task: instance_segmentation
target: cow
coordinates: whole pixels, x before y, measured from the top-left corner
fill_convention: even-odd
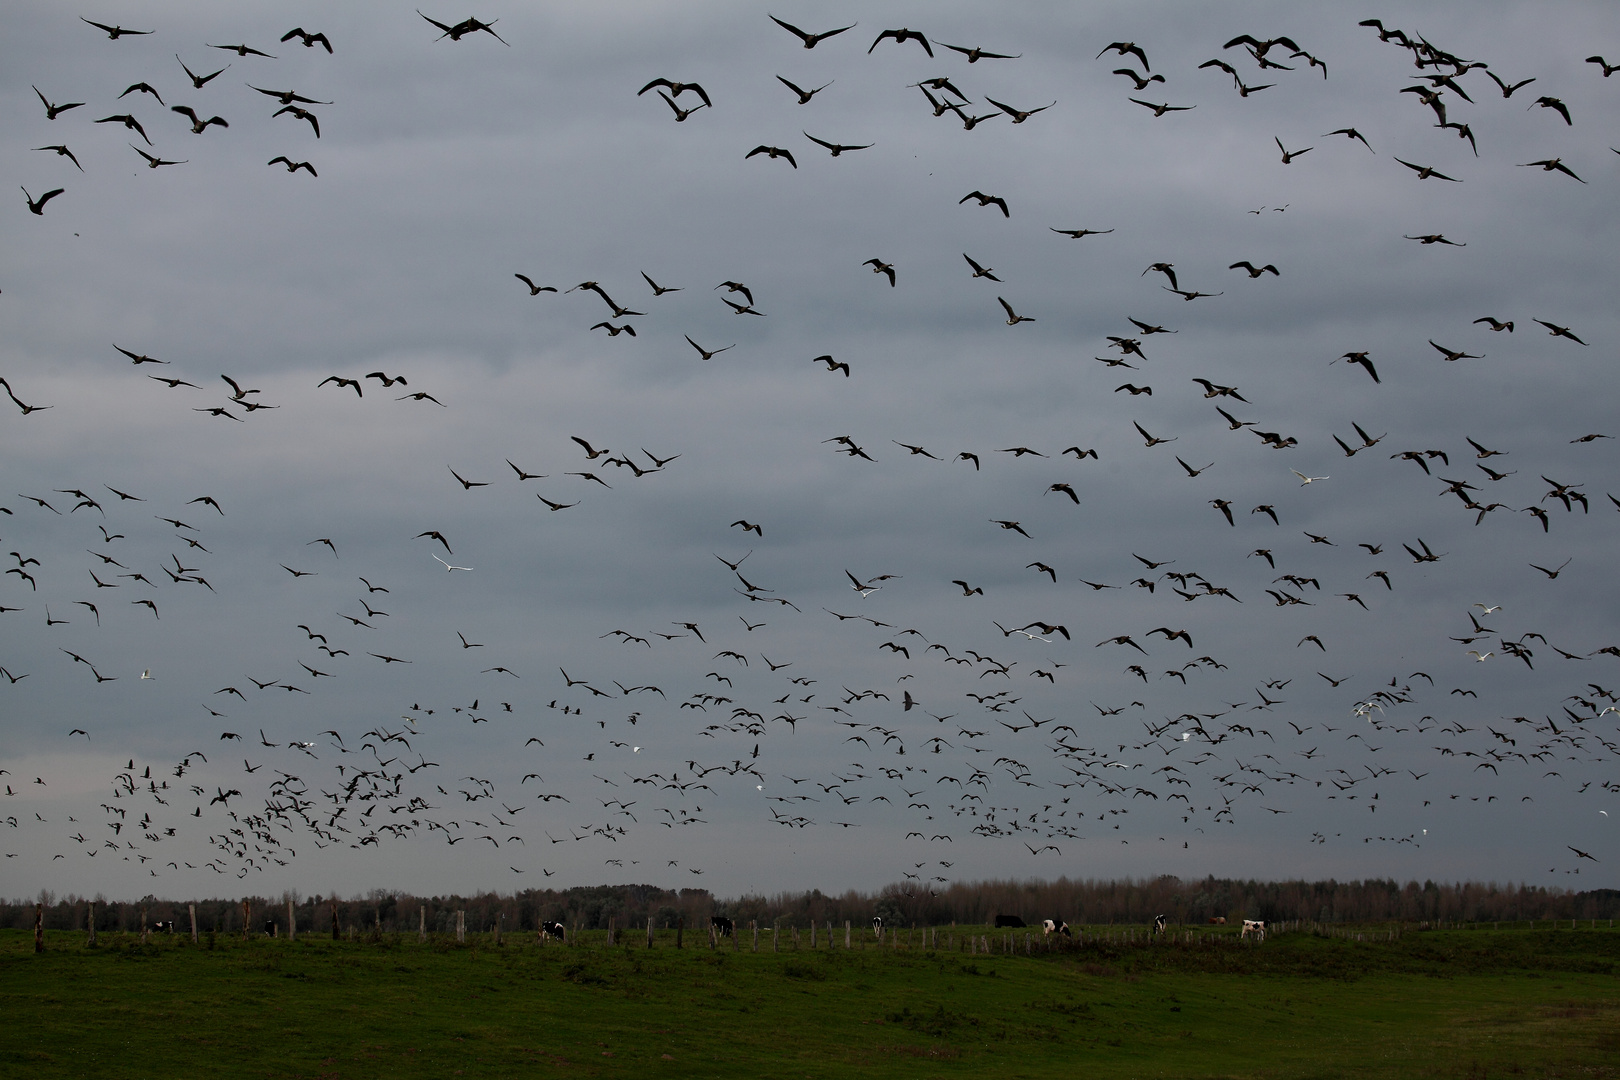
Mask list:
[[[542,939],[554,938],[560,941],[565,939],[565,927],[561,922],[553,921],[543,921],[540,930]]]
[[[1254,920],[1244,919],[1240,938],[1245,939],[1249,938],[1252,933],[1258,941],[1263,942],[1267,928],[1267,923],[1263,920]]]
[[[1207,920],[1210,925],[1225,925],[1228,920],[1224,917],[1212,917]]]
[[[1022,918],[1015,915],[997,915],[994,920],[994,927],[998,929],[1005,928],[1026,928],[1026,923]]]
[[[173,920],[167,920],[163,921],[156,921],[153,925],[154,932],[174,933],[175,929],[175,924]]]
[[[1167,918],[1165,915],[1161,914],[1155,917],[1154,922],[1154,933],[1162,935],[1166,932]]]
[[[721,937],[733,936],[735,925],[732,919],[721,916],[711,916],[711,931]]]
[[[1042,924],[1044,934],[1049,935],[1056,933],[1065,936],[1072,936],[1069,928],[1065,922],[1059,920],[1045,919]]]
[[[884,919],[880,916],[874,916],[871,921],[874,934],[881,940],[884,927]]]

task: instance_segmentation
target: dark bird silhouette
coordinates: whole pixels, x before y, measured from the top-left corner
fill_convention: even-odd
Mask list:
[[[301,27],[295,27],[282,36],[279,40],[285,43],[295,37],[299,38],[306,48],[312,48],[319,42],[330,55],[333,50],[330,42],[324,33],[308,33]]]
[[[658,96],[667,103],[675,115],[676,122],[685,122],[692,114],[701,109],[710,106],[706,103],[695,106],[690,109],[682,109],[671,96],[659,89]]]
[[[185,116],[192,121],[192,133],[201,134],[211,125],[217,125],[228,129],[229,125],[223,118],[216,115],[205,120],[199,118],[197,114],[190,106],[171,106],[171,111]]]
[[[46,109],[47,120],[55,120],[60,113],[82,106],[86,103],[81,102],[60,104],[51,103],[36,87],[32,87]]]
[[[1355,365],[1359,365],[1368,373],[1375,383],[1380,383],[1381,381],[1375,367],[1368,357],[1367,352],[1353,352],[1345,354],[1337,359],[1344,359]],[[1337,363],[1335,359],[1329,363]]]
[[[811,90],[806,90],[779,75],[775,77],[798,96],[798,104],[802,105],[810,103],[816,94],[830,86],[831,82]]]
[[[995,205],[1001,209],[1005,217],[1010,217],[1010,212],[1005,199],[999,196],[992,196],[976,190],[959,199],[959,205],[971,199],[977,200],[977,205],[981,207]]]
[[[341,377],[334,375],[322,380],[317,386],[323,386],[329,383],[336,383],[339,389],[346,387],[353,388],[358,397],[363,397],[363,389],[361,384],[358,380]]]
[[[1152,110],[1155,118],[1159,118],[1171,112],[1180,111],[1190,111],[1198,106],[1173,106],[1167,103],[1154,103],[1134,98],[1129,98],[1130,101]]]
[[[284,114],[290,114],[296,119],[309,122],[316,137],[320,138],[320,128],[318,118],[312,113],[297,105],[287,105],[275,112],[272,117]]]
[[[139,31],[126,29],[119,26],[109,26],[80,16],[81,20],[108,33],[109,39],[116,40],[122,36],[143,36],[153,34],[153,31]]]
[[[1588,344],[1577,336],[1567,327],[1560,326],[1538,319],[1531,320],[1536,322],[1548,329],[1550,336],[1566,338],[1584,346]]]
[[[772,159],[781,158],[785,160],[793,167],[797,169],[796,161],[788,150],[773,146],[759,145],[745,155],[745,160],[757,155],[763,154]]]
[[[1150,71],[1151,67],[1142,48],[1133,42],[1115,42],[1108,45],[1097,54],[1097,58],[1112,50],[1121,56],[1134,55],[1142,61],[1144,71]]]
[[[997,54],[978,47],[971,48],[951,45],[941,42],[933,42],[946,49],[957,52],[967,57],[969,64],[975,63],[982,59],[1011,59],[1020,58],[1022,54]]]
[[[1160,74],[1155,74],[1145,78],[1129,67],[1122,69],[1116,69],[1110,73],[1126,76],[1131,79],[1135,85],[1134,89],[1139,92],[1145,89],[1154,82],[1165,82],[1164,76]]]
[[[686,339],[705,361],[709,360],[720,353],[736,347],[735,343],[715,350],[707,350],[700,346],[687,335]]]
[[[131,144],[129,144],[142,158],[146,160],[148,167],[154,169],[168,165],[174,165],[187,163],[187,160],[167,160],[150,154]]]
[[[809,135],[807,132],[802,132],[807,138],[830,151],[831,156],[836,157],[847,151],[854,151],[869,148],[876,144],[854,145],[847,145],[831,143]]]
[[[1056,101],[1048,105],[1025,111],[1016,109],[1011,106],[987,97],[987,101],[1011,117],[1014,124],[1021,124],[1040,111],[1044,111],[1055,105]]]
[[[250,88],[260,93],[277,99],[280,104],[287,105],[296,103],[311,104],[332,104],[332,102],[308,98],[291,90],[281,91],[261,88],[248,84]]]
[[[1434,167],[1417,165],[1395,157],[1397,162],[1417,173],[1419,179],[1436,178],[1453,182],[1462,182],[1439,172]]]
[[[283,154],[268,161],[266,165],[284,164],[287,172],[292,173],[301,169],[307,171],[313,178],[319,175],[309,161],[295,162]]]
[[[45,205],[52,199],[64,193],[65,189],[60,188],[47,191],[40,197],[36,199],[27,192],[26,188],[22,188],[30,212],[36,216],[42,216]]]
[[[830,355],[824,355],[813,358],[812,362],[823,362],[827,364],[829,373],[841,370],[846,378],[850,376],[850,365],[846,362],[841,362],[837,361]]]
[[[1005,311],[1007,316],[1006,323],[1010,326],[1014,326],[1021,322],[1030,321],[1037,321],[1032,317],[1026,317],[1018,315],[1004,298],[997,296],[998,301]]]
[[[1322,137],[1328,137],[1334,135],[1344,135],[1351,139],[1361,141],[1370,152],[1374,152],[1365,138],[1359,131],[1353,128],[1347,128],[1337,129],[1328,133]]]
[[[148,83],[140,82],[130,86],[117,97],[120,99],[132,92],[142,92],[150,95],[157,99],[160,105],[164,105],[161,95],[152,87]]]
[[[1529,108],[1541,107],[1557,112],[1565,121],[1567,126],[1572,126],[1572,121],[1567,107],[1559,98],[1546,96],[1537,98]]]
[[[902,28],[897,30],[886,30],[880,33],[869,48],[869,55],[882,40],[891,39],[898,44],[902,44],[909,40],[915,40],[922,46],[927,54],[932,58],[933,52],[928,39],[923,33]]]
[[[148,145],[152,145],[143,128],[132,115],[121,114],[111,116],[95,121],[95,123],[110,123],[114,122],[123,124],[128,130],[132,130],[138,133]]]
[[[190,70],[176,53],[176,59],[180,64],[191,82],[194,88],[199,90],[205,87],[207,83],[216,78],[231,66],[231,64],[208,75],[200,76]]]
[[[1534,77],[1510,84],[1504,81],[1494,72],[1487,69],[1487,76],[1493,80],[1499,88],[1504,99],[1510,98],[1515,91],[1537,80]]]
[[[1540,167],[1546,172],[1556,171],[1561,172],[1582,183],[1587,183],[1561,162],[1560,158],[1552,158],[1525,163],[1519,167]]]
[[[658,78],[651,81],[638,91],[637,96],[641,96],[651,89],[662,86],[668,88],[671,96],[676,97],[689,90],[696,93],[705,106],[712,107],[712,102],[706,92],[699,84],[691,83],[674,82],[665,78]]]
[[[52,145],[33,149],[40,150],[47,150],[56,152],[60,156],[66,156],[83,172],[82,166],[67,146],[63,145]]]
[[[801,40],[805,49],[812,49],[822,41],[852,29],[856,24],[821,33],[808,33],[771,15],[767,15],[771,20],[797,37]]]

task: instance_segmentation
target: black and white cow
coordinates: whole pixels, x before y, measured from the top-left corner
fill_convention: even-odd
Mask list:
[[[175,924],[173,920],[155,921],[152,928],[154,932],[172,933],[175,932]]]
[[[1252,935],[1259,941],[1263,942],[1267,928],[1267,922],[1263,920],[1254,920],[1244,919],[1240,939],[1247,939]]]
[[[1054,934],[1059,934],[1063,936],[1072,936],[1069,928],[1065,922],[1061,920],[1056,920],[1048,919],[1043,921],[1042,925],[1044,934],[1049,935]]]
[[[560,941],[565,940],[565,927],[561,922],[553,921],[543,921],[540,930],[543,939],[554,938]]]
[[[711,930],[720,937],[727,937],[734,935],[735,925],[732,919],[721,916],[711,916]]]
[[[884,927],[884,919],[880,916],[874,916],[872,920],[872,928],[876,936],[881,939]]]
[[[1161,935],[1165,933],[1167,924],[1167,917],[1162,914],[1155,916],[1154,923],[1154,933]]]
[[[1005,928],[1026,928],[1026,923],[1022,918],[1015,915],[996,915],[994,922],[994,927],[998,929]]]

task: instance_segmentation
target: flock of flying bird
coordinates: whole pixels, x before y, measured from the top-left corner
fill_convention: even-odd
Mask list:
[[[1216,557],[1154,551],[1101,571],[1034,523],[1047,501],[1080,508],[1086,479],[1116,447],[943,447],[830,433],[822,445],[860,467],[950,468],[1030,498],[987,522],[1026,577],[1058,590],[1048,606],[1009,617],[984,582],[832,567],[854,595],[830,606],[789,589],[751,557],[777,540],[774,525],[749,513],[715,530],[756,546],[714,554],[713,585],[735,611],[601,632],[616,678],[580,677],[439,626],[443,656],[489,687],[466,700],[414,697],[386,722],[334,723],[351,704],[332,691],[360,663],[407,670],[419,661],[394,625],[433,621],[430,609],[384,611],[398,586],[321,536],[282,551],[266,569],[309,600],[304,622],[285,626],[286,656],[205,691],[197,705],[216,729],[179,759],[128,764],[107,779],[99,832],[68,812],[0,813],[12,831],[47,824],[69,854],[132,861],[152,874],[187,869],[240,877],[290,865],[300,846],[362,848],[410,838],[500,849],[512,873],[557,873],[515,850],[577,842],[610,847],[655,829],[709,825],[749,795],[763,801],[761,819],[793,830],[893,828],[923,859],[901,874],[908,890],[932,890],[961,858],[939,859],[973,836],[1025,847],[1041,872],[1064,870],[1109,833],[1188,849],[1221,825],[1295,813],[1314,796],[1369,812],[1360,842],[1422,845],[1416,802],[1522,800],[1619,752],[1620,682],[1600,666],[1620,644],[1569,641],[1485,602],[1455,612],[1457,651],[1477,664],[1577,664],[1571,692],[1540,715],[1487,716],[1477,691],[1421,670],[1327,673],[1335,651],[1307,610],[1337,604],[1367,612],[1446,557],[1421,536],[1360,540],[1295,528],[1287,504],[1198,496],[1241,549],[1241,574]],[[46,669],[0,664],[7,686],[80,677],[118,688],[166,676],[111,669],[84,640],[161,621],[169,610],[223,602],[211,533],[230,502],[206,493],[178,502],[76,479],[0,507],[0,527],[25,515],[52,554],[10,550],[0,608],[12,650],[23,635],[81,631]],[[1579,479],[1551,475],[1482,435],[1461,446],[1407,448],[1354,420],[1313,440],[1410,484],[1430,484],[1470,529],[1494,515],[1524,521],[1547,542],[1577,520],[1620,510],[1620,498]],[[652,485],[689,452],[610,449],[588,432],[556,437],[553,461],[446,465],[456,498],[535,498],[551,514]],[[1310,437],[1267,419],[1265,393],[1200,376],[1148,383],[1155,343],[1179,329],[1127,316],[1094,357],[1127,400],[1204,399],[1234,444],[1288,452]],[[768,318],[770,296],[743,281],[545,281],[529,266],[512,272],[514,301],[578,303],[603,316],[588,329],[639,340],[671,293],[704,294],[740,319]],[[1487,88],[1505,101],[1536,80],[1506,81],[1485,65],[1371,20],[1361,24],[1412,56],[1414,108],[1481,153],[1456,104]],[[1281,674],[1253,674],[1241,701],[1195,691],[1234,666],[1225,635],[1182,624],[1197,610],[1243,605],[1303,631]],[[1197,68],[1224,73],[1241,99],[1329,66],[1291,39],[1242,34]],[[166,391],[229,391],[194,412],[233,421],[308,401],[267,402],[245,374],[185,372],[130,341],[110,347]],[[1055,123],[1057,100],[1027,109],[962,92],[962,73],[913,82],[919,114],[977,126]],[[528,772],[517,782],[442,774],[446,723],[501,730]],[[818,620],[863,654],[854,678],[786,654],[768,631],[786,620]],[[371,393],[448,410],[456,404],[396,373],[330,374],[308,388],[359,409]],[[887,598],[903,589],[982,606],[991,649],[948,626],[906,625]],[[977,63],[1021,58],[900,28],[877,33],[865,53],[902,48]],[[658,75],[626,98],[660,97],[676,122],[700,124],[717,103],[701,84]],[[1166,448],[1181,435],[1123,414],[1165,478],[1209,484],[1220,476]],[[1448,366],[1482,358],[1449,335],[1522,335],[1527,318],[1494,311],[1426,342]],[[453,523],[429,523],[402,541],[450,575],[469,574]],[[1035,322],[996,270],[964,251],[966,285],[997,301],[1009,328]],[[1122,40],[1103,48],[1138,94],[1172,85],[1141,44]],[[1422,771],[1385,767],[1375,755],[1391,745],[1468,766],[1444,793]],[[183,116],[196,137],[230,125],[141,81],[118,93]],[[1158,609],[1138,625],[1097,635],[1064,582],[1113,611]],[[321,99],[264,87],[246,83],[319,140]],[[417,14],[459,47],[511,43],[477,17],[451,22]],[[802,777],[794,741],[807,734],[860,759]],[[146,125],[129,111],[96,119],[142,140],[128,145],[150,169],[187,164],[157,155]],[[1228,293],[1182,287],[1175,262],[1155,261],[1140,273],[1185,302]],[[739,153],[750,169],[779,161],[797,172],[805,147],[763,142]],[[811,106],[835,81],[778,76],[786,109]],[[854,25],[813,33],[769,15],[807,50],[842,47]],[[1320,678],[1345,707],[1288,709],[1285,696]],[[16,371],[3,387],[26,425],[46,410]],[[1012,222],[1017,205],[976,188],[956,203]],[[67,184],[24,195],[32,215],[70,211]],[[861,263],[885,290],[900,290],[908,269],[877,254]],[[1252,257],[1227,266],[1250,289],[1285,271]],[[859,386],[861,365],[823,352],[801,360]],[[48,126],[86,105],[35,88]],[[52,781],[1,771],[10,800],[49,790]],[[1575,329],[1535,316],[1556,348],[1591,348]],[[670,332],[708,363],[739,345]],[[1544,94],[1529,105],[1565,127],[1578,122],[1562,99]],[[337,57],[330,39],[297,26],[279,39]],[[293,739],[233,720],[235,708],[278,717]],[[831,158],[882,148],[813,136],[799,133]],[[1156,122],[1197,107],[1131,96]],[[1558,156],[1514,164],[1589,183]],[[191,90],[203,94],[231,65],[200,75],[174,54]],[[1551,587],[1573,560],[1552,555],[1529,566]],[[257,65],[276,58],[247,44],[203,44]],[[1393,157],[1419,181],[1464,182],[1431,166]],[[39,147],[84,172],[75,137]],[[1110,676],[1073,674],[1105,654],[1127,661]],[[595,747],[576,765],[552,748],[587,736]],[[1383,385],[1370,349],[1340,359]],[[319,177],[315,165],[282,152],[266,164]],[[84,717],[66,735],[93,744],[110,736]],[[153,33],[84,20],[114,41]],[[1116,229],[1043,226],[1074,241]],[[1314,150],[1274,139],[1285,167]],[[1573,432],[1568,443],[1600,450],[1608,433]],[[1324,133],[1381,153],[1353,126]],[[1126,815],[1149,807],[1152,829],[1125,831]],[[1435,232],[1404,237],[1424,245],[1466,246]],[[1399,799],[1404,819],[1385,825],[1377,810]],[[1333,481],[1291,467],[1299,488]],[[1467,787],[1482,772],[1517,786]],[[86,574],[58,572],[71,551]],[[1197,700],[1174,717],[1160,703]],[[1598,857],[1570,844],[1576,863]]]

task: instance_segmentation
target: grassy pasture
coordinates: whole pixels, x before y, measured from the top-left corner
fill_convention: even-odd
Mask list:
[[[0,931],[0,1076],[118,1078],[304,1077],[308,1078],[570,1076],[828,1078],[859,1077],[1402,1077],[1620,1077],[1620,929],[1406,931],[1393,940],[1386,927],[1355,928],[1371,941],[1291,932],[1245,947],[1229,933],[1171,945],[1121,941],[1123,927],[1088,928],[1086,946],[1057,952],[1004,952],[1007,938],[985,928],[941,932],[938,948],[877,945],[869,931],[846,951],[840,928],[835,943],[773,952],[766,933],[756,955],[749,934],[714,951],[690,932],[681,951],[663,932],[652,951],[633,933],[611,948],[600,932],[567,946],[537,945],[529,934],[420,942],[412,935],[333,940],[154,937],[103,933],[93,949],[81,933],[51,932],[39,956],[28,932]],[[992,952],[966,952],[966,937],[987,936]]]

